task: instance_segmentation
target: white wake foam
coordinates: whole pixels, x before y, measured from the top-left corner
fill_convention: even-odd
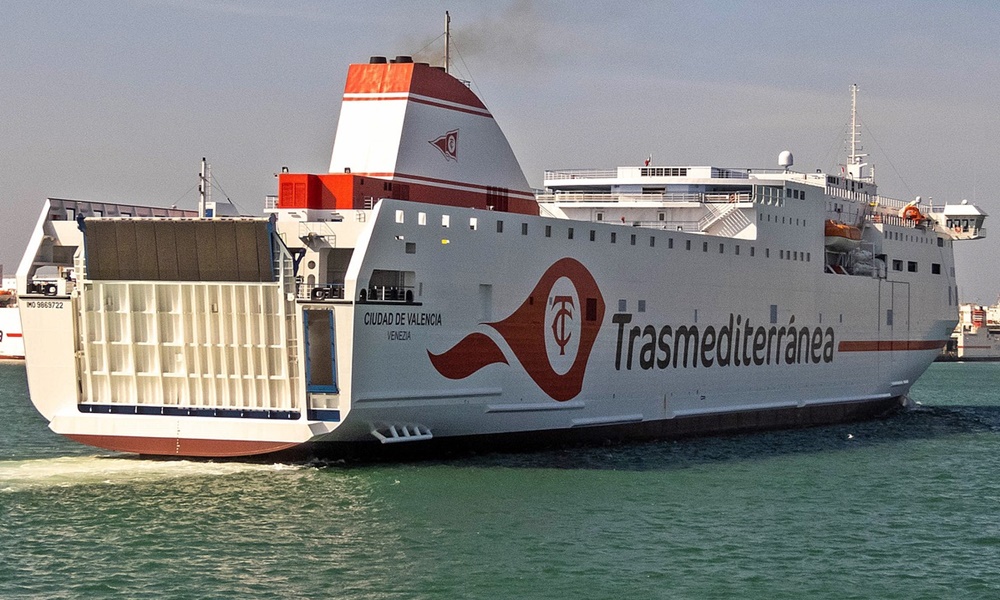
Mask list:
[[[102,456],[79,456],[13,461],[0,461],[0,492],[15,491],[33,488],[64,487],[89,484],[122,484],[197,476],[221,476],[241,473],[296,469],[300,467],[278,464],[252,464],[233,462],[214,463],[177,460],[155,460]]]

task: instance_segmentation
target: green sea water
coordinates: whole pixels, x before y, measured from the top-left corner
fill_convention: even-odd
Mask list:
[[[102,453],[51,434],[28,400],[21,364],[0,364],[0,409],[4,414],[0,448],[0,598],[838,598],[998,598],[1000,588],[1000,364],[935,364],[910,392],[920,406],[887,419],[866,423],[739,436],[512,454],[491,454],[411,464],[274,465],[142,460]]]

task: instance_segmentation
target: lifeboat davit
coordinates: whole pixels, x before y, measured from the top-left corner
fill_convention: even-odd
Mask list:
[[[827,249],[838,252],[848,252],[860,246],[861,236],[860,228],[831,220],[825,221],[825,245]]]

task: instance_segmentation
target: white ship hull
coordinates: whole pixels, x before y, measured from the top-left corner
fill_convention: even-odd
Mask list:
[[[787,261],[763,255],[779,240],[708,240],[707,236],[386,201],[373,210],[347,274],[346,296],[359,298],[358,278],[385,264],[420,275],[419,302],[286,300],[281,283],[251,288],[245,284],[98,282],[78,297],[23,300],[33,398],[56,432],[94,445],[149,454],[227,455],[271,452],[306,443],[376,441],[373,430],[388,440],[561,430],[632,424],[636,431],[687,430],[689,426],[668,422],[710,416],[712,430],[830,421],[852,415],[854,403],[882,405],[904,395],[945,343],[956,320],[933,279],[913,277],[897,281],[822,273],[811,261],[823,251],[821,232],[803,233],[795,244],[810,261]],[[570,262],[591,275],[601,313],[577,394],[555,401],[527,368],[556,358],[530,345],[531,336],[553,338],[545,312],[501,333],[489,325],[512,317],[533,297],[543,308],[554,294],[543,283],[545,272]],[[302,312],[329,317],[334,334],[329,390],[311,382],[305,359],[318,338],[303,321]],[[209,312],[197,297],[244,304],[249,292],[275,312],[270,316]],[[451,351],[465,378],[443,376],[430,357]],[[268,398],[268,386],[276,389],[269,408],[239,407],[238,396],[257,393]],[[471,333],[486,337],[499,352],[491,358],[480,346],[459,346]],[[567,295],[581,308],[587,284],[570,279]],[[38,373],[78,372],[84,393],[73,378],[52,379]],[[82,346],[90,365],[73,355],[81,332],[89,341]],[[415,254],[402,253],[397,238],[416,245]],[[133,414],[146,398],[154,400],[146,414]],[[439,224],[446,213],[456,225],[444,230]],[[678,342],[677,330],[698,331]],[[885,324],[886,310],[894,310],[893,325]],[[498,220],[509,233],[496,234]],[[431,225],[418,225],[420,212]],[[794,348],[787,332],[796,329]]]
[[[855,181],[784,172],[769,175],[709,168],[619,169],[616,176],[554,175],[549,187],[592,185],[613,191],[592,199],[572,189],[535,203],[493,118],[465,86],[427,66],[352,65],[330,176],[282,175],[273,219],[203,219],[147,209],[49,199],[18,273],[32,402],[57,433],[103,448],[157,455],[238,456],[349,445],[419,444],[432,440],[535,440],[552,436],[679,435],[805,425],[866,417],[897,404],[945,344],[956,322],[957,297],[947,211],[918,224],[869,210],[892,201],[855,191]],[[826,252],[823,223],[852,212],[863,227],[867,258]],[[403,132],[380,145],[363,133],[368,119],[383,133],[390,120]],[[57,263],[61,269],[58,288],[31,284],[37,270]],[[660,195],[629,199],[629,189],[660,184]],[[980,215],[966,238],[982,235]],[[365,197],[373,188],[397,199]],[[671,194],[676,181],[688,191]]]

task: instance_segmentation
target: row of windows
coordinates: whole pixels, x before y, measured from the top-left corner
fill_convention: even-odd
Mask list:
[[[688,173],[688,168],[668,167],[644,167],[640,169],[640,176],[645,177],[661,177],[665,176],[678,177],[686,177]]]
[[[796,261],[811,262],[811,252],[779,249],[778,259]],[[632,233],[627,235],[629,245],[637,246],[639,234]],[[504,221],[499,219],[496,223],[496,233],[504,233]],[[742,248],[741,244],[733,244],[732,251],[734,255],[741,256]],[[710,250],[712,244],[708,241],[702,241],[701,250],[707,254]],[[544,237],[552,238],[552,225],[544,225]],[[470,229],[478,231],[478,218],[474,217],[470,219]],[[575,227],[567,227],[567,239],[575,239]],[[450,228],[450,220],[448,215],[442,215],[442,227]],[[610,235],[610,243],[618,244],[618,232],[612,231]],[[418,223],[426,226],[426,213],[418,213]],[[649,247],[656,247],[657,236],[650,235],[648,239]],[[597,231],[592,229],[589,232],[589,242],[597,241]],[[726,243],[720,241],[717,247],[720,254],[726,253]],[[686,251],[691,251],[693,247],[693,240],[687,239],[684,245]],[[521,223],[521,235],[528,235],[528,223]],[[667,249],[674,249],[674,237],[667,237]],[[396,222],[403,223],[403,211],[396,211]],[[756,257],[756,246],[749,246],[749,256]],[[770,258],[770,248],[764,248],[765,258]],[[415,253],[415,245],[412,250],[408,242],[407,247],[407,253]]]
[[[68,221],[72,221],[76,219],[76,209],[67,206],[65,209]],[[82,212],[83,216],[103,217],[105,212],[101,209],[93,209],[88,216],[86,211]],[[132,217],[132,213],[127,211],[121,211],[118,216],[126,218]],[[53,220],[57,220],[54,217]]]
[[[807,220],[803,219],[795,218],[795,226],[805,226]],[[781,218],[781,224],[786,224],[786,218],[787,220],[787,224],[792,224],[792,218],[783,216]],[[766,213],[758,213],[759,220],[763,221]],[[766,214],[767,221],[771,223],[771,214]],[[778,223],[778,219],[777,215],[774,215],[774,223]]]
[[[848,182],[850,182],[851,186],[860,189],[864,189],[864,183],[856,180],[827,175],[827,184],[839,187],[844,186]]]
[[[934,238],[923,236],[912,235],[896,231],[885,230],[884,235],[885,239],[925,244],[934,244]],[[937,237],[937,246],[942,247],[944,246],[944,239],[940,237]]]
[[[811,262],[811,252],[807,252],[779,249],[778,258],[782,260]],[[892,270],[901,272],[904,270],[903,259],[892,259]],[[918,263],[914,261],[906,261],[906,271],[913,273],[918,272]],[[902,235],[903,241],[920,241],[924,244],[924,239],[916,236]],[[637,246],[638,234],[628,234],[628,244]],[[932,262],[931,269],[932,274],[941,274],[941,264]],[[504,221],[498,220],[496,224],[496,233],[504,233]],[[544,225],[544,237],[552,237],[552,225]],[[478,230],[478,219],[474,217],[470,219],[470,229]],[[610,232],[610,243],[614,244],[618,243],[618,232]],[[448,215],[442,215],[442,227],[450,227],[450,220]],[[575,239],[575,228],[569,227],[567,231],[567,239]],[[733,244],[733,255],[741,255],[741,244]],[[418,222],[422,225],[426,225],[426,213],[419,213]],[[528,223],[521,223],[521,235],[528,235]],[[596,230],[589,230],[589,241],[596,241],[597,235]],[[718,243],[718,252],[723,255],[726,251],[726,243]],[[702,251],[707,253],[710,249],[710,242],[702,241]],[[667,237],[667,249],[674,249],[674,238]],[[396,222],[403,223],[403,211],[397,211]],[[649,236],[649,247],[655,247],[656,241],[656,236]],[[685,250],[692,251],[692,240],[685,240]],[[749,245],[749,256],[754,257],[756,253],[756,247]],[[899,232],[886,232],[886,238],[893,234],[900,237]],[[765,248],[765,258],[770,258],[770,248]],[[940,246],[943,238],[937,238]],[[411,253],[408,243],[407,252]],[[796,219],[796,225],[799,225],[799,219]],[[800,222],[805,226],[805,219]],[[931,243],[928,238],[925,243]]]
[[[968,232],[970,227],[975,228],[976,226],[976,219],[946,219],[946,225],[949,229],[953,228],[961,229],[961,231]]]
[[[906,272],[917,273],[918,271],[918,263],[915,261],[906,261]],[[895,271],[903,271],[903,260],[899,259],[892,259],[892,269]],[[932,274],[941,274],[941,263],[931,263],[931,270]]]

